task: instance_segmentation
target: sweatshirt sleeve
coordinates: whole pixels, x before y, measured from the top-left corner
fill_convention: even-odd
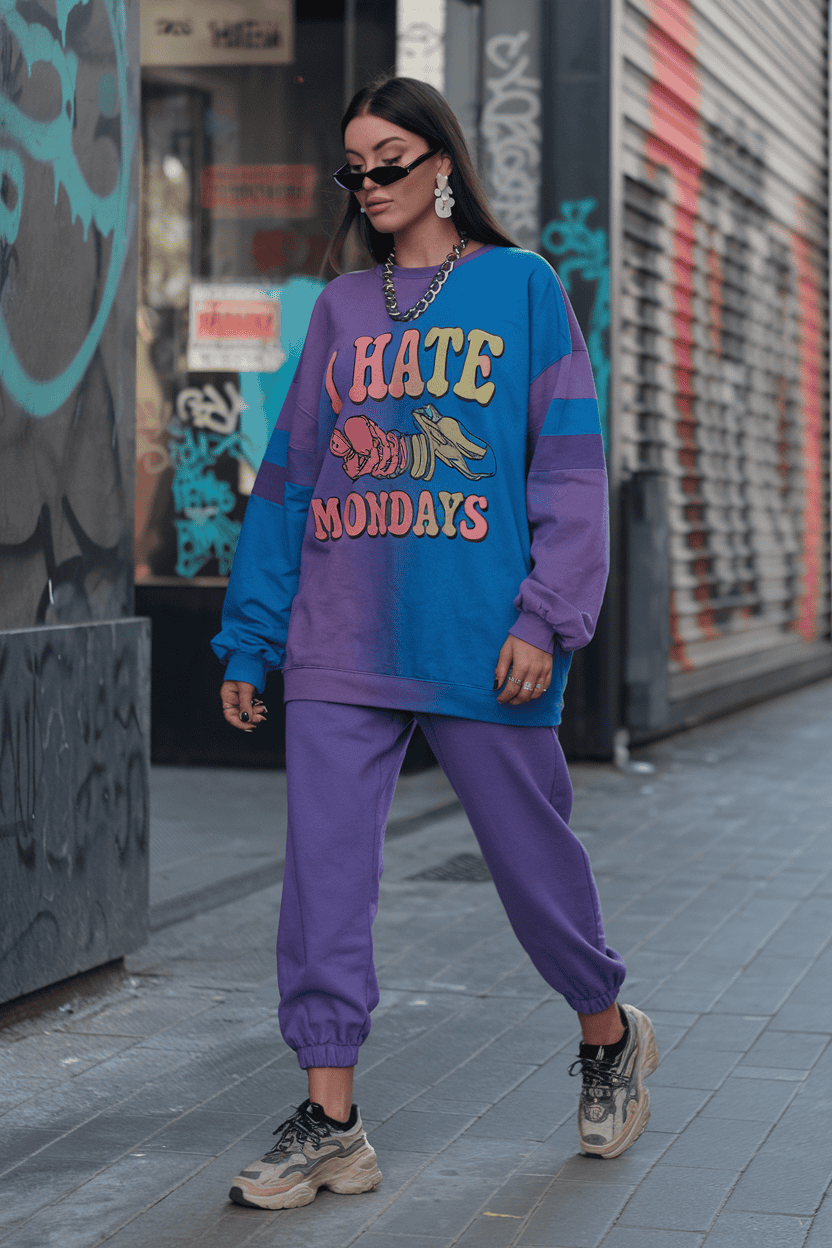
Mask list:
[[[551,653],[556,640],[566,652],[585,646],[592,637],[603,598],[609,566],[609,528],[607,480],[597,399],[588,353],[576,319],[559,279],[547,264],[534,273],[530,288],[532,378],[528,430],[530,461],[526,489],[528,519],[531,537],[531,571],[522,583],[514,603],[520,614],[510,633]]]
[[[323,298],[317,300],[298,367],[272,434],[247,505],[223,607],[221,632],[210,643],[219,660],[226,664],[225,679],[247,681],[262,692],[267,672],[283,666],[291,606],[298,587],[302,546],[309,509],[318,473],[318,412],[326,365],[327,317]]]

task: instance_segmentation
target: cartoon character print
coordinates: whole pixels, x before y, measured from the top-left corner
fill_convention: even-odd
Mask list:
[[[392,430],[386,432],[367,415],[353,415],[346,420],[343,431],[335,430],[331,436],[330,451],[343,461],[343,469],[351,480],[367,475],[377,478],[395,478],[406,472],[415,480],[431,480],[437,459],[472,481],[495,475],[496,469],[495,457],[491,446],[475,438],[453,417],[443,416],[431,403],[422,408],[413,409],[412,415],[419,431],[413,434]]]

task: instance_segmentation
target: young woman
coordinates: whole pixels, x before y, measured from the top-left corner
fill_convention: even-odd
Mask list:
[[[339,1193],[371,1190],[382,1178],[352,1098],[353,1072],[378,998],[370,929],[377,909],[384,825],[408,740],[418,722],[465,808],[514,930],[542,977],[576,1009],[582,1030],[579,1140],[584,1152],[613,1158],[634,1142],[649,1118],[649,1094],[642,1084],[659,1059],[647,1016],[617,1001],[626,967],[605,942],[598,899],[586,852],[568,828],[572,791],[556,732],[571,654],[591,638],[607,576],[607,484],[594,383],[581,333],[557,276],[540,256],[516,249],[489,212],[456,118],[433,87],[394,77],[356,94],[342,122],[347,161],[334,178],[349,194],[333,247],[336,258],[352,226],[379,264],[335,279],[317,299],[302,357],[250,498],[214,650],[227,665],[221,696],[226,722],[249,732],[266,716],[258,697],[269,669],[284,670],[289,824],[277,952],[281,1031],[309,1076],[309,1098],[280,1129],[277,1146],[233,1180],[232,1200],[270,1209],[308,1204],[321,1185]]]

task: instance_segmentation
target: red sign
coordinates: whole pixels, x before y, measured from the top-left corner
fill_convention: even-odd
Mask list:
[[[194,337],[196,343],[206,340],[228,340],[233,341],[250,340],[271,341],[275,339],[277,331],[277,312],[275,303],[225,299],[198,301],[195,306],[197,322]]]
[[[202,206],[218,218],[304,218],[314,215],[314,194],[317,177],[316,165],[216,165],[205,167],[202,176]]]

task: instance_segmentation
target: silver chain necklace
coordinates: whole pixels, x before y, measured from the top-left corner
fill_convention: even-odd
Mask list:
[[[455,245],[432,280],[424,296],[408,310],[401,312],[398,307],[393,279],[393,268],[395,260],[395,250],[391,252],[384,264],[382,277],[384,296],[388,313],[392,320],[402,322],[413,320],[422,315],[434,300],[460,257],[468,241],[467,235],[461,232],[459,243]]]

